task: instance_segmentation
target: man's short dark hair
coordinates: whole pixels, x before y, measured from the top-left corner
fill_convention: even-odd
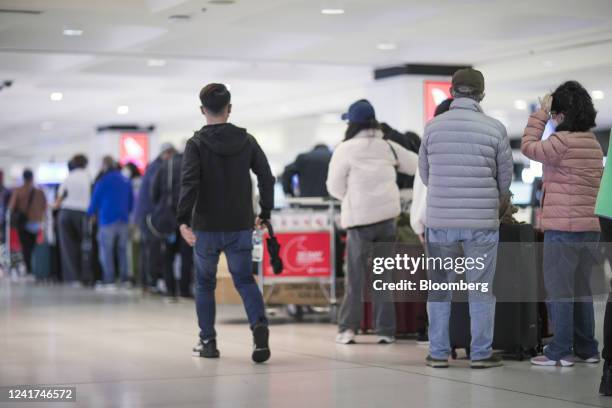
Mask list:
[[[200,98],[201,104],[206,110],[214,115],[216,114],[220,114],[223,110],[231,101],[231,95],[225,84],[216,83],[212,83],[205,86],[201,91],[199,96]]]
[[[23,172],[23,180],[27,182],[32,181],[34,176],[33,173],[34,172],[30,169],[25,169]]]
[[[83,169],[87,167],[88,161],[87,157],[85,155],[81,154],[77,154],[72,158],[71,162],[74,169]]]

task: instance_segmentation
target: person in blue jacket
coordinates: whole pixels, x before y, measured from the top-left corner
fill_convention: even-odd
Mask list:
[[[103,158],[103,168],[104,174],[95,185],[88,212],[89,216],[97,215],[98,224],[98,232],[97,236],[99,248],[100,260],[103,271],[103,283],[107,288],[115,285],[115,249],[118,261],[119,273],[122,283],[128,283],[128,226],[129,216],[133,206],[134,198],[130,181],[122,175],[115,162],[111,157],[107,156]]]

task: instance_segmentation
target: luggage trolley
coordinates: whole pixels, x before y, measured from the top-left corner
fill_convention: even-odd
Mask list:
[[[25,271],[25,267],[18,234],[17,229],[11,226],[11,211],[7,209],[5,214],[4,237],[4,241],[1,246],[2,270],[9,276],[17,276],[22,275]]]
[[[292,198],[286,200],[292,207],[272,212],[271,221],[276,236],[281,246],[280,256],[285,267],[281,274],[275,275],[270,264],[269,256],[264,236],[263,261],[258,264],[258,283],[266,305],[329,306],[330,319],[335,322],[338,307],[336,269],[336,224],[338,201],[316,197],[314,198]],[[302,314],[298,312],[295,317],[299,320]]]

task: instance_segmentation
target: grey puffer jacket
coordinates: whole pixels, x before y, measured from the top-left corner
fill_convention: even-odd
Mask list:
[[[499,225],[498,211],[500,195],[508,194],[513,172],[512,154],[506,130],[502,123],[484,114],[477,101],[467,98],[459,98],[454,100],[449,111],[431,120],[426,127],[419,154],[419,172],[423,182],[427,187],[427,204],[425,225],[430,228],[440,229],[453,228],[478,229],[497,229]]]

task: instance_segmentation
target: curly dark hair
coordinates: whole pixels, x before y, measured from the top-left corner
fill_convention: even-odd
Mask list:
[[[585,132],[596,126],[595,120],[597,113],[594,107],[591,97],[588,92],[581,84],[576,81],[567,81],[558,87],[553,94],[553,99],[551,111],[557,113],[564,113],[565,119],[557,127],[556,131]]]

